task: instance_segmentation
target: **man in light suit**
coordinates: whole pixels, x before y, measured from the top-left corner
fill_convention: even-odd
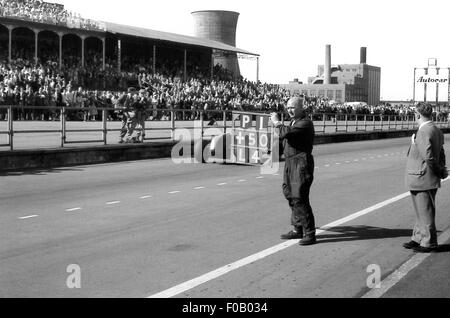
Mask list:
[[[420,103],[416,106],[415,113],[416,120],[419,125],[417,133],[413,135],[407,157],[406,174],[406,185],[410,192],[416,216],[412,237],[410,242],[403,244],[405,248],[412,249],[417,252],[430,252],[436,250],[438,245],[435,221],[436,206],[435,201],[437,190],[441,185],[441,178],[444,179],[447,175],[445,165],[445,155],[443,147],[444,141],[444,137],[442,131],[431,121],[432,113],[432,108],[430,104]]]

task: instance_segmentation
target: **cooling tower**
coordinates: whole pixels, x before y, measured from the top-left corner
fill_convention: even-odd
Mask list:
[[[195,11],[191,13],[194,20],[194,35],[198,37],[204,38],[221,42],[232,46],[236,46],[236,31],[239,14],[238,12],[213,10],[206,10],[202,11]],[[214,59],[216,65],[219,64],[231,71],[235,76],[239,76],[240,74],[239,66],[236,53],[225,53],[223,54],[216,55]]]
[[[367,48],[365,47],[361,47],[360,50],[360,64],[366,64]]]
[[[324,74],[324,79],[323,84],[330,84],[331,82],[331,45],[326,45],[325,50],[325,55]]]

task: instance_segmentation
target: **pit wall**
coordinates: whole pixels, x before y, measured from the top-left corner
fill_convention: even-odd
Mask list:
[[[4,151],[0,152],[0,171],[14,171],[30,169],[44,169],[68,166],[94,164],[113,162],[128,161],[146,159],[167,158],[171,157],[172,149],[177,142],[169,141],[155,142],[140,144],[123,144],[100,146],[93,146],[81,148],[64,148],[37,150],[22,150]],[[348,133],[318,134],[315,137],[315,144],[321,144],[394,138],[409,137],[416,131],[412,130],[403,130],[401,131],[388,131]],[[195,154],[195,149],[199,144],[190,143],[191,153]],[[442,128],[443,133],[450,133],[450,128]],[[211,141],[204,139],[202,149]]]

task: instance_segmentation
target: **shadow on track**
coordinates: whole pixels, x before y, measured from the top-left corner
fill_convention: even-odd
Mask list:
[[[0,172],[0,176],[13,176],[32,175],[44,175],[54,173],[59,173],[67,171],[82,171],[85,169],[75,168],[50,168],[48,169],[35,169],[16,171],[4,171]]]
[[[444,245],[439,245],[438,248],[432,253],[439,253],[446,252],[450,252],[450,244],[442,244]]]
[[[327,231],[326,234],[321,234],[317,235],[317,243],[330,243],[361,240],[374,239],[380,239],[402,237],[409,238],[412,233],[412,229],[392,229],[368,226],[364,225],[358,225],[354,226],[340,226],[334,227]],[[438,246],[434,253],[446,252],[450,252],[450,244],[443,244]],[[437,231],[438,233],[443,231]]]
[[[358,225],[354,226],[338,226],[327,230],[326,234],[321,234],[317,235],[317,239],[318,243],[330,243],[348,241],[362,240],[375,239],[392,238],[401,237],[410,237],[412,233],[412,229],[392,229],[368,226],[364,225]]]

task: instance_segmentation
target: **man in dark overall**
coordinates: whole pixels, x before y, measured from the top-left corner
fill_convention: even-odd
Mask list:
[[[287,126],[280,122],[276,113],[271,113],[271,120],[278,131],[280,142],[283,148],[283,153],[286,159],[284,171],[283,186],[283,193],[287,200],[292,211],[291,222],[293,226],[293,230],[285,234],[281,235],[281,239],[301,239],[299,245],[310,245],[316,243],[315,228],[315,221],[309,199],[310,188],[313,182],[314,164],[314,160],[312,154],[314,135],[314,129],[313,122],[308,119],[305,109],[303,107],[303,99],[299,97],[291,97],[287,103],[287,111],[291,118],[291,123]]]

